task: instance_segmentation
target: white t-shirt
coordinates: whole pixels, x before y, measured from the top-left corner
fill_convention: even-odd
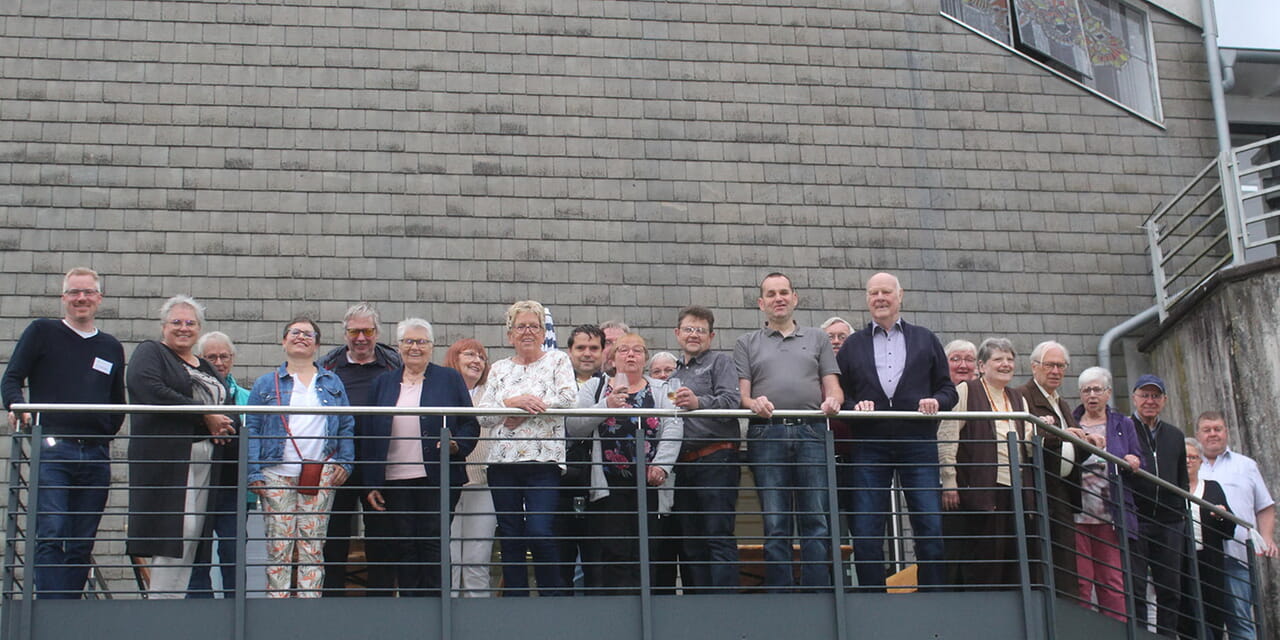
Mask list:
[[[287,437],[284,443],[283,457],[284,463],[272,466],[268,470],[274,474],[286,477],[299,477],[301,473],[301,460],[323,460],[324,445],[327,438],[326,426],[327,417],[323,415],[294,414],[281,416],[286,420],[293,437],[292,444]],[[312,377],[311,384],[306,386],[300,385],[296,375],[292,375],[293,384],[289,407],[317,407],[321,406],[315,387],[315,381],[318,375]],[[299,458],[299,450],[303,456]]]

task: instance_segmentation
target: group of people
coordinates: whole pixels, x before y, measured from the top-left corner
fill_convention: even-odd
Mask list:
[[[1032,379],[1016,386],[1017,351],[1006,338],[943,345],[932,331],[902,319],[903,287],[893,274],[877,273],[866,282],[869,323],[860,329],[836,316],[814,329],[794,320],[800,297],[786,274],[769,273],[759,285],[763,327],[740,336],[730,352],[714,349],[715,316],[704,306],[683,308],[673,329],[680,352],[650,354],[646,339],[619,321],[574,327],[564,351],[547,347],[546,310],[534,300],[511,304],[504,321],[513,356],[491,363],[483,343],[467,337],[449,346],[442,366],[431,363],[435,336],[429,321],[411,317],[396,325],[395,347],[379,343],[381,319],[367,302],[350,307],[343,321],[344,343],[319,357],[321,329],[312,318],[296,318],[281,329],[282,364],[244,389],[231,374],[236,346],[223,332],[203,333],[204,306],[189,296],[173,296],[161,308],[160,340],[139,343],[126,368],[122,345],[94,325],[102,281],[94,271],[77,267],[63,279],[64,319],[33,321],[18,342],[2,381],[5,407],[24,401],[24,384],[32,402],[125,404],[171,405],[227,405],[212,415],[134,413],[129,450],[128,554],[146,558],[152,597],[183,597],[210,580],[194,571],[214,536],[236,540],[234,490],[241,473],[266,518],[268,593],[283,597],[341,593],[356,515],[363,511],[369,590],[379,594],[431,595],[442,589],[440,527],[451,526],[452,588],[465,596],[491,593],[488,561],[498,540],[504,596],[529,595],[529,556],[540,595],[568,595],[578,586],[618,593],[636,590],[642,582],[640,526],[652,537],[650,583],[674,590],[676,558],[683,592],[737,589],[740,581],[735,515],[744,452],[759,496],[763,518],[764,585],[774,589],[831,585],[831,532],[826,431],[835,432],[838,509],[847,515],[859,587],[883,588],[885,529],[894,478],[905,494],[922,588],[1017,584],[1016,488],[1035,485],[1031,438],[1043,442],[1052,557],[1043,559],[1059,592],[1118,617],[1145,617],[1148,578],[1154,586],[1160,629],[1186,633],[1188,594],[1200,593],[1209,623],[1249,638],[1249,585],[1241,542],[1247,534],[1208,512],[1189,511],[1183,497],[1131,474],[1142,469],[1258,525],[1258,551],[1273,556],[1274,507],[1253,461],[1228,449],[1225,417],[1212,411],[1200,416],[1194,440],[1160,419],[1167,390],[1158,376],[1144,375],[1134,384],[1132,418],[1111,408],[1111,374],[1094,366],[1078,376],[1081,405],[1073,409],[1059,393],[1071,363],[1066,347],[1049,340],[1030,352]],[[40,597],[80,597],[110,478],[108,444],[123,423],[123,414],[47,413],[43,418],[35,584]],[[745,438],[737,418],[626,415],[558,417],[546,411],[573,407],[608,409],[748,409]],[[936,420],[935,413],[948,412],[1027,412],[1126,462],[1117,466],[1030,422],[1002,419]],[[306,413],[305,408],[345,406],[512,408],[489,416]],[[1190,532],[1200,553],[1202,589],[1184,588],[1182,554]],[[1132,583],[1122,585],[1119,535],[1127,536]],[[288,414],[239,414],[243,404],[291,407]],[[909,412],[908,417],[833,417],[840,412]],[[218,548],[224,566],[237,550],[228,543]],[[796,410],[824,413],[827,418],[789,417]],[[31,419],[10,413],[15,426]]]

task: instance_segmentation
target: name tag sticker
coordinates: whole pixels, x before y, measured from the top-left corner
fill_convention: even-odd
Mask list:
[[[95,370],[107,375],[111,374],[114,364],[101,358],[95,357],[92,367]]]

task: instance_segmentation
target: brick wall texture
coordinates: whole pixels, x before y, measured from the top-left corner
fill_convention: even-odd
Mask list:
[[[0,8],[0,361],[32,316],[60,316],[58,275],[74,265],[89,264],[104,273],[106,296],[99,325],[129,345],[160,334],[155,312],[165,296],[189,292],[209,305],[207,326],[241,341],[240,377],[251,379],[281,359],[276,341],[283,322],[301,312],[319,317],[331,345],[345,307],[360,299],[375,301],[390,321],[417,314],[436,323],[438,345],[474,335],[503,356],[502,310],[514,299],[534,298],[550,305],[559,326],[623,317],[660,347],[672,348],[676,308],[698,302],[717,312],[720,347],[759,324],[756,283],[771,269],[789,272],[801,294],[800,321],[815,324],[833,313],[864,323],[863,281],[878,269],[897,272],[907,289],[905,316],[947,338],[1009,335],[1024,353],[1043,338],[1059,338],[1086,367],[1104,330],[1154,303],[1141,221],[1213,156],[1212,115],[1198,30],[1149,5],[1164,117],[1157,127],[940,15],[938,0],[346,0],[231,2],[98,0],[13,0]]]

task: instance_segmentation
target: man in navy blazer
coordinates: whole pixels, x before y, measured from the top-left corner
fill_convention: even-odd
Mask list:
[[[850,521],[859,585],[866,587],[884,587],[886,576],[883,551],[886,515],[890,510],[890,488],[895,472],[905,493],[919,566],[918,580],[921,587],[943,585],[945,572],[941,520],[942,510],[936,439],[937,420],[884,419],[880,420],[849,420],[853,442],[851,481],[854,488]],[[946,355],[938,338],[930,330],[904,322],[899,316],[904,292],[898,279],[890,273],[877,273],[867,281],[866,298],[873,322],[847,339],[837,356],[845,399],[843,409],[859,411],[916,411],[929,415],[952,409],[957,401],[957,392],[950,378]]]

